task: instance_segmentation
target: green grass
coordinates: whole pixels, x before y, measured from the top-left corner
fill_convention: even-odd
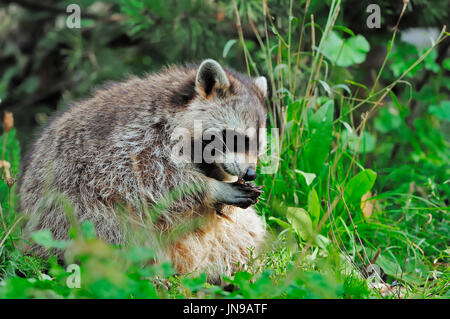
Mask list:
[[[272,174],[259,174],[258,183],[265,185],[265,192],[256,208],[266,218],[272,238],[265,252],[256,257],[250,250],[251,262],[227,282],[240,288],[232,292],[207,284],[205,275],[176,276],[169,264],[147,265],[153,254],[147,247],[117,247],[98,241],[89,222],[83,224],[72,244],[69,255],[80,259],[82,287],[78,289],[67,288],[67,281],[71,274],[53,258],[46,260],[23,256],[16,246],[22,241],[15,189],[0,181],[0,197],[5,225],[0,228],[0,298],[81,298],[315,298],[396,298],[396,295],[384,297],[375,289],[370,289],[366,271],[371,262],[381,268],[383,281],[389,285],[396,282],[404,298],[445,298],[449,297],[449,184],[449,146],[442,132],[447,119],[437,111],[439,103],[409,124],[412,84],[412,71],[425,70],[432,65],[434,48],[446,40],[448,33],[443,31],[432,47],[416,54],[415,59],[403,65],[396,62],[404,45],[397,42],[395,30],[387,47],[386,58],[371,89],[356,81],[357,65],[354,60],[343,60],[339,53],[346,42],[345,54],[366,57],[365,41],[334,25],[339,12],[340,1],[332,1],[326,26],[310,26],[306,2],[303,16],[285,20],[287,35],[269,19],[264,19],[264,29],[255,30],[261,48],[251,49],[241,34],[238,42],[245,55],[250,75],[267,74],[272,92],[270,107],[270,128],[278,128],[278,133],[270,136],[271,145],[276,146],[270,154],[272,160],[278,161],[278,169]],[[4,158],[11,163],[13,174],[19,173],[19,148],[14,129],[0,137],[5,150]],[[50,248],[62,244],[41,233],[35,239]],[[441,87],[446,80],[443,70],[438,72],[430,86],[435,89]],[[420,103],[440,94],[431,91],[425,97],[414,91],[412,97]],[[315,30],[315,51],[309,51],[312,30]],[[292,2],[286,16],[292,16]]]

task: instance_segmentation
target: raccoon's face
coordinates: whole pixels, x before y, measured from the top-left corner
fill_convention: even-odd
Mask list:
[[[197,166],[208,176],[225,181],[234,181],[239,178],[248,181],[256,179],[256,166],[259,155],[265,153],[266,143],[266,113],[265,98],[267,94],[267,83],[265,77],[250,78],[230,70],[225,71],[215,60],[206,60],[198,67],[195,83],[196,96],[190,104],[186,116],[194,125],[193,143],[195,148],[193,159]]]

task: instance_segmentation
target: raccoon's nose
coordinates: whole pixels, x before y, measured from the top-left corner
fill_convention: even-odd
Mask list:
[[[243,177],[244,180],[247,181],[251,181],[255,180],[257,176],[256,171],[252,168],[248,168],[244,176]]]

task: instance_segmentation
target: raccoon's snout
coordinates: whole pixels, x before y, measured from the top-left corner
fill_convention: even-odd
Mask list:
[[[243,177],[244,180],[247,181],[251,181],[255,180],[257,176],[256,172],[253,168],[249,167],[246,172],[244,176]]]

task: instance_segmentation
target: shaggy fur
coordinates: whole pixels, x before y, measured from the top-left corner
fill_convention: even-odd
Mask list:
[[[139,202],[144,200],[149,209],[162,202],[168,203],[153,222],[153,229],[162,234],[199,216],[203,220],[196,228],[182,234],[163,249],[162,255],[171,261],[179,273],[206,271],[210,281],[216,281],[221,274],[232,275],[237,263],[246,264],[249,247],[258,247],[262,244],[265,233],[264,223],[252,208],[233,201],[243,191],[228,180],[241,175],[241,170],[226,173],[218,166],[174,162],[169,155],[175,142],[170,137],[176,127],[193,129],[193,120],[201,120],[204,128],[226,129],[230,127],[247,128],[264,128],[266,119],[265,96],[265,79],[252,79],[228,69],[223,70],[215,61],[207,60],[200,74],[199,66],[171,67],[143,78],[133,77],[123,83],[114,83],[96,91],[92,98],[76,103],[56,118],[45,128],[28,155],[20,182],[20,209],[30,218],[25,229],[26,234],[39,229],[49,229],[56,239],[66,239],[70,225],[68,219],[53,195],[62,194],[73,203],[77,221],[90,220],[94,225],[99,237],[111,243],[124,244],[138,241],[134,233],[122,225],[121,211],[126,211],[124,219],[148,225],[148,218]],[[34,255],[47,256],[49,252],[35,244],[29,249]],[[171,201],[167,194],[178,189],[178,197]],[[62,258],[64,251],[55,251]],[[210,174],[213,170],[220,174]]]

